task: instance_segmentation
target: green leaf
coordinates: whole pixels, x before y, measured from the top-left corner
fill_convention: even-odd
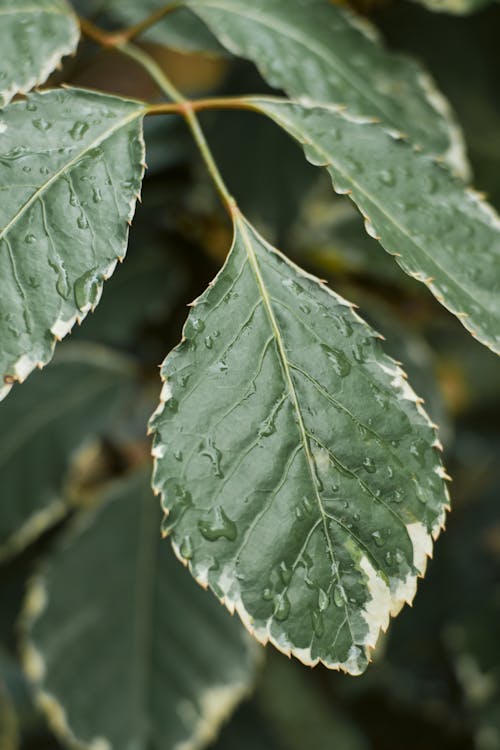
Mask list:
[[[57,731],[67,738],[78,739],[86,746],[141,750],[196,750],[207,745],[253,683],[257,652],[237,621],[230,618],[209,595],[200,590],[176,561],[166,545],[161,544],[159,530],[160,510],[150,491],[148,477],[142,472],[121,482],[109,493],[97,514],[82,516],[79,523],[51,555],[44,572],[31,587],[25,608],[30,641],[24,648],[24,660],[28,675],[37,685],[38,698]]]
[[[413,60],[390,52],[383,47],[374,27],[351,13],[322,0],[303,0],[299,3],[288,0],[255,0],[250,4],[242,0],[184,0],[186,4],[202,18],[217,37],[230,51],[253,61],[266,81],[275,87],[284,89],[290,97],[307,97],[320,102],[346,105],[352,113],[378,117],[388,127],[403,132],[428,151],[444,155],[452,167],[462,174],[467,173],[462,137],[446,102],[426,72]]]
[[[14,381],[23,381],[35,366],[42,367],[52,356],[56,339],[60,339],[98,303],[104,279],[109,277],[126,252],[128,225],[132,218],[142,179],[144,152],[141,124],[145,106],[138,102],[71,88],[30,95],[27,100],[10,104],[0,115],[0,312],[0,398],[6,395]]]
[[[2,405],[2,432],[0,438],[0,469],[2,477],[2,511],[0,515],[0,559],[20,549],[61,518],[68,511],[68,505],[62,496],[62,487],[74,452],[87,440],[105,427],[112,414],[129,394],[134,380],[135,369],[128,360],[102,347],[85,344],[69,344],[62,347],[46,372],[35,374],[24,388],[17,391]]]
[[[444,635],[446,645],[450,653],[457,679],[464,695],[464,706],[474,729],[474,747],[478,750],[496,750],[500,744],[500,650],[498,644],[498,625],[500,613],[500,590],[497,585],[492,591],[490,582],[490,596],[483,600],[479,608],[474,608],[446,628]]]
[[[377,239],[407,273],[425,284],[439,301],[459,318],[472,335],[495,352],[500,353],[500,308],[498,267],[500,258],[500,219],[493,209],[431,156],[422,152],[371,120],[350,115],[338,108],[321,105],[250,99],[255,108],[271,117],[302,144],[309,162],[328,168],[336,193],[347,193],[365,217],[365,226],[369,234]]]
[[[236,610],[249,630],[263,643],[268,641],[307,664],[322,663],[357,675],[364,670],[381,629],[415,593],[417,575],[423,575],[427,557],[443,523],[448,500],[434,430],[395,362],[383,354],[378,337],[345,301],[271,248],[237,212],[234,243],[223,270],[194,306],[186,324],[182,343],[167,357],[161,370],[164,383],[160,404],[152,420],[155,463],[154,488],[162,494],[166,533],[170,533],[178,555],[185,558],[198,582],[208,585],[231,611]]]
[[[356,725],[341,709],[332,696],[326,691],[319,691],[315,673],[303,669],[301,665],[287,660],[282,655],[274,654],[267,662],[256,696],[262,712],[279,737],[283,740],[287,750],[303,750],[307,747],[318,748],[338,748],[344,750],[367,750],[370,746],[362,731]]]
[[[75,51],[79,40],[79,29],[77,20],[69,4],[63,0],[0,0],[0,47],[2,54],[0,65],[0,108],[5,106],[16,93],[25,93],[38,84],[43,83],[52,71],[57,67],[64,56]]]

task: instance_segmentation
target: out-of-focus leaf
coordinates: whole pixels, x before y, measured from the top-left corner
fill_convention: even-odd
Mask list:
[[[179,264],[168,250],[162,246],[160,240],[139,224],[134,229],[126,261],[115,273],[106,286],[106,291],[94,315],[87,317],[80,328],[75,330],[71,340],[91,340],[113,345],[123,346],[132,340],[140,325],[152,320],[169,311],[179,302],[186,285],[186,276]]]
[[[1,51],[0,72],[0,108],[5,106],[16,93],[25,93],[38,84],[42,83],[57,66],[64,56],[75,51],[79,38],[79,29],[77,20],[66,0],[0,0],[0,47]]]
[[[422,4],[427,8],[434,11],[443,12],[459,15],[464,15],[478,11],[494,0],[415,0]]]
[[[266,721],[255,699],[250,702],[245,702],[237,710],[227,725],[223,727],[218,740],[210,746],[211,750],[258,750],[289,750],[282,742],[282,737],[278,738]]]
[[[160,509],[152,495],[147,475],[140,473],[120,482],[107,496],[98,512],[80,517],[80,523],[56,546],[43,572],[30,588],[25,609],[25,626],[28,630],[23,652],[26,671],[35,684],[39,699],[56,731],[67,738],[76,738],[87,747],[100,741],[115,750],[199,749],[206,746],[252,685],[258,651],[241,626],[193,582],[159,538]]]
[[[331,184],[327,175],[321,174],[325,179],[320,179],[303,201],[300,212],[296,217],[287,238],[293,252],[303,263],[314,267],[319,276],[324,274],[338,281],[339,276],[355,274],[371,278],[376,282],[402,288],[407,292],[415,289],[414,282],[393,261],[387,254],[381,253],[378,242],[364,230],[363,221],[355,207],[345,196],[332,197]]]
[[[318,662],[356,674],[363,672],[380,631],[414,594],[418,575],[424,574],[427,556],[443,522],[447,500],[435,431],[397,364],[383,353],[376,335],[353,311],[350,304],[284,258],[236,213],[234,243],[223,270],[195,304],[184,329],[184,340],[166,359],[161,370],[164,383],[160,405],[152,420],[155,462],[154,487],[162,493],[166,533],[171,533],[175,551],[187,560],[195,578],[212,589],[231,611],[236,610],[252,634],[311,665]]]
[[[204,20],[214,34],[233,53],[251,60],[256,64],[265,80],[271,85],[284,90],[293,98],[308,98],[322,103],[346,105],[352,113],[379,118],[387,127],[404,133],[428,151],[442,155],[454,169],[463,174],[467,173],[461,134],[445,100],[425,71],[415,61],[388,51],[382,45],[374,27],[350,12],[321,0],[302,0],[298,3],[287,0],[255,0],[250,4],[242,0],[183,0],[185,4]]]
[[[10,698],[7,692],[5,685],[0,680],[0,750],[17,750],[18,746],[18,731],[16,714]]]
[[[63,338],[99,301],[103,283],[126,253],[129,223],[132,218],[143,175],[144,148],[142,137],[142,120],[144,105],[138,102],[76,89],[67,89],[29,95],[27,101],[11,103],[0,114],[0,320],[0,398],[6,395],[15,381],[23,381],[36,366],[41,367],[51,359],[56,340]]]
[[[497,750],[500,745],[500,647],[498,639],[498,624],[500,620],[500,590],[497,586],[488,602],[484,602],[482,607],[474,609],[447,627],[445,634],[446,642],[451,654],[457,678],[464,694],[467,710],[474,729],[475,747],[479,750]]]
[[[295,663],[289,662],[280,655],[272,655],[266,666],[257,694],[257,699],[263,714],[282,740],[288,750],[302,750],[306,747],[316,750],[323,748],[338,748],[344,750],[367,750],[370,745],[360,729],[318,689],[310,673]]]
[[[61,496],[63,482],[74,452],[86,439],[104,429],[113,412],[130,393],[136,370],[129,361],[106,349],[94,345],[68,344],[62,347],[50,367],[43,373],[36,373],[25,387],[16,391],[2,406],[2,431],[0,439],[0,470],[2,478],[2,501],[0,519],[0,559],[20,549],[58,520],[67,512],[68,505]]]
[[[307,158],[313,163],[327,168],[337,193],[347,193],[363,214],[368,233],[375,237],[409,275],[426,284],[439,302],[456,315],[470,332],[493,351],[500,353],[500,278],[498,271],[500,260],[500,218],[492,208],[433,158],[399,139],[372,120],[350,116],[340,108],[323,105],[292,103],[252,98],[247,100],[256,109],[269,115],[303,145]]]

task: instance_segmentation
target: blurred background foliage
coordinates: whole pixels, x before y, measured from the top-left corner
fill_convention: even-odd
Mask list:
[[[223,174],[245,213],[287,254],[361,307],[361,313],[386,336],[388,352],[403,363],[415,390],[424,397],[431,416],[440,426],[454,507],[412,609],[406,608],[380,643],[373,664],[362,677],[352,678],[317,667],[312,671],[267,648],[252,698],[243,703],[223,730],[213,750],[327,750],[422,750],[499,750],[500,741],[500,366],[493,354],[472,339],[462,327],[420,284],[413,283],[364,231],[358,214],[346,200],[334,196],[326,180],[305,162],[299,149],[274,125],[247,112],[204,113],[202,120]],[[0,750],[54,750],[60,746],[35,708],[20,666],[18,625],[26,584],[78,508],[93,503],[102,486],[149,464],[149,442],[143,427],[158,400],[158,364],[180,338],[188,303],[203,291],[224,260],[231,241],[230,228],[181,119],[164,117],[146,121],[148,171],[140,205],[132,227],[127,259],[106,286],[101,305],[59,349],[73,348],[92,360],[92,347],[134,363],[123,397],[72,443],[51,484],[52,495],[65,499],[57,513],[44,519],[38,540],[21,539],[5,554],[0,567]],[[476,186],[500,209],[500,5],[492,4],[467,17],[433,13],[417,3],[359,0],[353,5],[376,23],[391,46],[415,55],[427,66],[454,107],[464,131]],[[144,44],[181,90],[193,96],[215,93],[260,93],[268,90],[251,65],[220,55],[215,41],[210,55],[196,53],[198,34],[206,47],[206,30],[181,25],[166,34],[151,31]],[[80,52],[52,80],[153,100],[160,95],[146,75],[129,60],[82,41]],[[25,485],[7,479],[3,485],[4,503],[18,504]],[[66,380],[54,376],[53,393],[62,393],[76,377],[70,368]],[[34,376],[13,399],[26,397],[39,386]],[[98,3],[79,3],[102,21]],[[31,473],[30,453],[23,457],[23,472]]]

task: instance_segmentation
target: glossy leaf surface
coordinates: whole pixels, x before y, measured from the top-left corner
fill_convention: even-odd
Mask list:
[[[5,106],[16,93],[25,93],[39,83],[43,83],[60,62],[63,56],[75,51],[79,38],[78,22],[69,4],[64,0],[0,0],[0,47],[1,51],[0,72],[0,107]]]
[[[0,469],[3,487],[0,520],[0,559],[23,547],[64,515],[69,507],[62,496],[62,489],[73,454],[84,442],[104,429],[113,412],[131,392],[135,371],[130,361],[103,347],[87,344],[63,345],[54,360],[45,372],[34,374],[25,387],[14,392],[2,406],[2,432],[0,436]]]
[[[397,365],[382,352],[377,335],[356,315],[348,303],[294,265],[266,243],[242,217],[236,213],[234,243],[227,262],[208,290],[197,300],[185,326],[183,342],[166,358],[162,370],[164,385],[161,402],[153,418],[155,469],[153,485],[162,496],[166,516],[164,529],[198,581],[209,586],[230,610],[236,610],[253,635],[312,665],[318,662],[356,674],[363,672],[380,631],[415,592],[417,575],[425,573],[426,559],[443,522],[447,500],[435,432]]]
[[[0,397],[5,396],[13,382],[24,380],[35,366],[41,367],[50,360],[56,340],[65,336],[98,302],[104,279],[109,277],[126,252],[128,229],[142,181],[144,155],[141,120],[144,109],[142,103],[71,88],[30,95],[27,100],[10,104],[0,115],[0,311],[0,338],[2,342],[0,357]]]
[[[95,514],[84,516],[53,553],[41,578],[33,585],[27,601],[26,616],[32,622],[25,651],[25,665],[54,728],[67,739],[76,737],[87,747],[107,747],[116,750],[196,750],[207,745],[238,702],[250,690],[257,652],[241,626],[191,580],[161,540],[159,532],[160,509],[151,492],[147,476],[140,473],[118,483]]]
[[[348,194],[364,215],[367,232],[377,239],[407,273],[425,284],[439,301],[459,318],[465,327],[484,344],[496,352],[500,352],[500,218],[492,208],[433,158],[388,132],[379,124],[347,114],[339,109],[321,105],[252,100],[256,108],[272,117],[303,145],[307,157],[312,163],[328,168],[336,192]]]
[[[462,173],[467,172],[461,135],[446,102],[426,72],[413,60],[393,53],[384,48],[373,26],[351,13],[322,0],[255,0],[251,3],[240,0],[184,0],[186,4],[202,18],[217,37],[230,51],[253,61],[267,82],[295,98],[305,97],[321,102],[346,105],[353,113],[377,117],[388,127],[405,133],[415,142],[432,152],[443,154],[453,168]]]

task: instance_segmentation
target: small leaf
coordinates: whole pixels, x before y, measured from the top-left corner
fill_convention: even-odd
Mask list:
[[[257,652],[237,621],[231,619],[210,596],[200,590],[176,562],[170,550],[160,543],[159,524],[160,510],[151,493],[147,475],[140,473],[121,482],[108,494],[98,512],[82,516],[76,528],[63,539],[51,556],[41,577],[34,582],[28,595],[25,615],[30,641],[24,645],[24,662],[29,678],[35,681],[39,701],[61,737],[97,747],[143,750],[198,750],[211,742],[219,727],[252,686]]]
[[[433,538],[439,534],[448,501],[433,428],[395,362],[383,354],[377,336],[346,302],[278,253],[236,211],[234,244],[223,269],[193,308],[185,326],[183,342],[166,358],[161,371],[164,383],[160,405],[152,419],[155,461],[154,488],[161,493],[166,516],[164,524],[178,555],[185,558],[198,582],[209,586],[231,611],[236,610],[249,630],[263,643],[270,641],[281,650],[313,666],[318,662],[356,674],[363,671],[381,630],[415,592],[417,576],[424,573]],[[191,544],[188,556],[181,547],[188,536]]]
[[[499,300],[500,218],[492,208],[433,158],[410,145],[371,120],[352,116],[337,107],[250,99],[254,107],[274,119],[303,145],[307,157],[311,163],[328,168],[336,192],[347,194],[364,215],[367,232],[381,243],[406,273],[425,284],[439,301],[459,318],[467,330],[495,352],[500,354],[500,304]]]
[[[10,104],[0,115],[0,310],[0,398],[6,395],[14,381],[23,381],[35,366],[41,367],[51,359],[56,339],[64,337],[99,301],[104,279],[108,278],[126,251],[128,232],[142,180],[144,153],[141,122],[145,107],[138,102],[71,88],[30,95],[27,100]]]
[[[64,56],[75,51],[79,40],[79,29],[77,19],[66,0],[0,0],[0,47],[2,54],[0,65],[0,108],[5,106],[16,93],[25,93],[38,84],[43,83],[52,71],[57,67]]]
[[[302,0],[298,3],[287,0],[255,0],[251,3],[241,0],[183,0],[203,20],[220,41],[233,53],[252,60],[258,67],[265,80],[274,87],[285,90],[291,98],[308,98],[325,103],[346,105],[353,113],[378,117],[387,127],[403,132],[428,151],[443,155],[452,167],[462,174],[467,174],[462,135],[452,115],[448,104],[427,73],[414,60],[390,52],[382,45],[375,28],[352,13],[322,0]]]
[[[2,477],[2,512],[0,516],[0,560],[19,550],[60,519],[68,511],[68,504],[62,496],[62,487],[74,452],[88,439],[103,429],[113,413],[131,391],[135,370],[128,360],[103,347],[87,344],[63,345],[46,372],[34,374],[24,388],[17,391],[2,405],[2,432],[0,438],[0,469]]]

